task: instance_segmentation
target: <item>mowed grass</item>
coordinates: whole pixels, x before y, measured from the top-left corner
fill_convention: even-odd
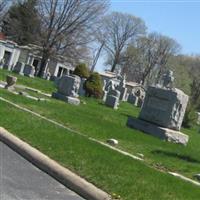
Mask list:
[[[22,111],[4,102],[0,101],[0,125],[4,127],[20,138],[27,142],[64,166],[69,168],[99,187],[110,193],[115,193],[121,196],[123,200],[146,199],[159,199],[166,200],[171,199],[190,200],[199,199],[200,193],[200,189],[199,187],[176,178],[167,174],[155,170],[145,165],[143,162],[134,160],[126,156],[120,154],[114,151],[89,140],[85,137],[77,135],[56,126],[48,122],[38,118],[28,113]],[[91,107],[96,105],[92,100],[89,104],[91,103]],[[76,115],[78,107],[74,107]],[[145,140],[141,138],[141,144]],[[2,89],[0,93],[2,96]],[[64,110],[63,113],[68,112]],[[122,118],[120,124],[123,121]]]
[[[4,97],[16,103],[40,114],[63,124],[80,132],[88,137],[91,137],[106,142],[107,139],[112,138],[116,139],[120,142],[117,147],[130,153],[136,155],[140,153],[144,154],[145,163],[161,170],[177,172],[192,178],[196,174],[200,172],[200,138],[199,127],[196,127],[190,130],[187,129],[181,130],[190,136],[189,142],[187,146],[178,145],[163,141],[159,139],[130,128],[126,126],[128,116],[133,116],[138,117],[139,109],[127,103],[121,103],[119,109],[120,110],[114,110],[103,105],[102,102],[94,99],[83,98],[81,99],[87,103],[79,106],[75,106],[53,99],[47,102],[39,102],[25,98],[25,97],[14,95],[4,90],[0,90],[0,96]]]
[[[18,78],[17,83],[18,84],[24,85],[28,87],[35,88],[47,93],[51,93],[55,90],[55,86],[53,82],[52,81],[48,81],[37,77],[32,78],[24,76],[22,76],[10,71],[2,69],[0,69],[0,80],[5,81],[6,81],[6,76],[8,75],[12,75]]]

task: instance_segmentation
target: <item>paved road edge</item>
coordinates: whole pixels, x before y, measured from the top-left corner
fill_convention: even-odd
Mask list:
[[[75,174],[66,168],[65,168],[60,165],[55,161],[51,159],[47,156],[23,141],[6,130],[4,128],[0,127],[0,141],[1,141],[6,144],[25,158],[42,170],[49,174],[68,188],[72,190],[84,198],[88,200],[109,200],[111,199],[109,195],[105,192],[88,182],[84,179]]]

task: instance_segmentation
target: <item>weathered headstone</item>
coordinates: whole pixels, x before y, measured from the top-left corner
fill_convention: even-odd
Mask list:
[[[80,96],[85,96],[85,92],[86,93],[84,88],[84,84],[87,79],[85,78],[81,78],[80,86],[79,91],[80,92],[78,92]]]
[[[22,62],[17,62],[15,66],[14,67],[13,71],[16,73],[21,74],[19,75],[24,75],[23,71],[24,71],[25,64]]]
[[[108,91],[104,90],[103,91],[103,96],[102,100],[105,102],[107,97]]]
[[[176,143],[180,143],[186,145],[188,141],[188,136],[180,132],[179,132],[181,127],[185,112],[188,100],[188,96],[180,90],[175,88],[171,88],[172,82],[171,80],[167,84],[163,84],[163,88],[154,87],[150,86],[147,90],[144,102],[138,119],[129,118],[128,122],[127,124],[132,127],[140,130],[160,138],[169,141]]]
[[[66,75],[62,77],[58,80],[57,87],[58,88],[57,92],[52,93],[52,97],[58,99],[62,100],[69,103],[76,105],[78,105],[80,104],[80,100],[78,98],[78,93],[80,85],[80,81],[81,81],[79,76],[73,75]]]
[[[171,90],[162,89],[162,88],[149,87],[146,96],[142,109],[140,113],[139,118],[153,123],[164,127],[176,130],[180,130],[183,119],[187,104],[188,100],[188,96],[182,92],[183,91],[177,89]]]
[[[17,81],[17,77],[11,76],[12,75],[8,75],[7,74],[6,79],[7,84],[5,85],[5,89],[13,89],[15,84]]]
[[[138,97],[134,94],[132,93],[128,95],[128,97],[127,102],[128,102],[136,106],[137,106],[138,101]]]
[[[113,108],[114,109],[118,109],[120,94],[121,93],[117,90],[113,90],[111,89],[108,93],[106,98],[105,105],[106,105]]]
[[[30,77],[34,77],[35,72],[35,68],[32,66],[28,64],[27,63],[24,67],[23,74],[26,76]]]
[[[5,60],[3,57],[0,61],[0,69],[3,69],[4,68]]]
[[[144,101],[144,97],[138,97],[137,107],[141,108],[143,105]]]
[[[126,79],[125,74],[122,78],[120,75],[120,82],[118,86],[115,88],[120,91],[120,100],[122,101],[126,101],[127,90],[126,85]]]
[[[103,96],[102,100],[105,102],[109,91],[111,90],[115,90],[115,86],[113,81],[111,80],[107,82],[105,81],[104,80],[103,92]]]

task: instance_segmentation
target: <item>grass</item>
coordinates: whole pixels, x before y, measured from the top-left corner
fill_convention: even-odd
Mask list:
[[[90,141],[86,138],[72,133],[43,120],[15,108],[1,101],[0,114],[2,116],[7,116],[0,118],[0,125],[6,128],[13,133],[41,151],[64,166],[69,168],[88,180],[111,194],[113,192],[121,196],[123,200],[146,199],[171,199],[190,200],[199,199],[200,191],[199,187],[178,179],[167,174],[155,170],[147,166],[143,163],[122,155],[112,150]]]
[[[55,89],[54,83],[52,81],[48,81],[37,77],[33,78],[28,77],[19,75],[13,72],[2,69],[0,69],[0,80],[5,81],[6,81],[6,76],[8,75],[12,75],[18,77],[17,84],[26,85],[24,86],[35,88],[47,93],[52,93]]]
[[[185,129],[181,130],[190,136],[189,143],[185,148],[185,146],[169,143],[130,128],[126,126],[128,116],[138,116],[139,109],[127,103],[121,103],[119,110],[115,111],[107,107],[97,100],[84,98],[81,100],[86,102],[86,105],[82,104],[81,106],[73,106],[57,100],[52,99],[47,102],[37,102],[33,100],[30,100],[24,97],[11,94],[4,90],[0,90],[2,96],[18,104],[41,114],[42,115],[55,120],[69,127],[81,132],[86,136],[95,138],[104,142],[109,138],[114,138],[118,140],[119,144],[118,148],[129,152],[133,154],[142,153],[145,157],[145,162],[154,167],[164,170],[177,172],[185,175],[191,178],[196,174],[200,172],[200,135],[198,132],[198,126],[190,130]]]
[[[121,195],[125,199],[129,200],[136,199],[197,199],[200,190],[190,184],[186,183],[168,175],[156,171],[146,166],[152,166],[161,170],[178,172],[192,178],[196,174],[200,172],[200,141],[199,126],[192,129],[183,129],[182,131],[190,136],[188,146],[184,146],[162,141],[156,138],[127,127],[126,124],[128,116],[133,116],[138,117],[139,109],[127,103],[121,103],[119,109],[115,111],[103,105],[101,101],[85,98],[80,98],[87,103],[79,106],[75,106],[53,99],[43,102],[39,102],[9,93],[9,92],[0,88],[0,96],[4,97],[18,104],[81,132],[86,136],[95,138],[104,142],[109,138],[114,138],[120,141],[118,147],[133,154],[142,153],[145,157],[145,163],[138,162],[114,152],[113,151],[87,140],[87,138],[72,134],[66,134],[66,131],[41,120],[37,119],[29,114],[22,112],[11,107],[4,103],[0,107],[0,115],[5,117],[0,118],[0,124],[45,153],[65,166],[69,167],[74,171],[85,177],[89,180],[110,193],[114,192]],[[35,83],[31,86],[46,92],[43,87],[46,83],[50,89],[52,83],[38,78]],[[31,79],[23,76],[18,76],[21,84]],[[37,96],[37,93],[30,92],[32,96]],[[5,71],[0,70],[0,74],[5,74]]]

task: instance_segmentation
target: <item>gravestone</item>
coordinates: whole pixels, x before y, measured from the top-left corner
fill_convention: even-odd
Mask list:
[[[50,80],[51,76],[51,73],[49,71],[46,75],[46,80]]]
[[[12,75],[7,75],[6,78],[6,83],[8,84],[5,85],[5,89],[9,89],[10,90],[14,89],[14,85],[15,85],[17,81],[17,77],[11,76]]]
[[[108,92],[104,90],[103,91],[103,97],[102,99],[105,103],[107,96]]]
[[[128,102],[136,106],[137,106],[138,102],[138,97],[134,94],[132,93],[128,95],[128,97],[127,102]]]
[[[57,88],[58,88],[57,92],[52,93],[52,97],[58,99],[62,100],[69,103],[76,105],[78,105],[80,104],[80,100],[78,98],[79,95],[78,94],[79,89],[81,80],[80,81],[80,77],[75,75],[63,75],[59,80],[57,84]]]
[[[24,75],[23,71],[24,71],[25,64],[22,62],[17,62],[15,66],[14,67],[13,71],[16,73],[21,74],[19,75]]]
[[[119,84],[116,88],[119,92],[120,90],[120,100],[122,101],[126,101],[127,92],[126,83],[126,79],[125,74],[122,78],[122,76],[119,76],[120,83]]]
[[[84,84],[87,79],[85,78],[81,78],[80,86],[79,91],[80,92],[78,92],[80,96],[85,96],[86,93],[84,88]]]
[[[144,98],[145,97],[140,96],[142,97],[138,97],[137,107],[141,108],[143,106]]]
[[[3,57],[0,61],[0,69],[3,69],[4,68],[5,60]]]
[[[168,90],[160,88],[153,87],[149,87],[147,91],[147,92],[143,106],[139,116],[140,119],[168,128],[176,130],[180,130],[183,119],[187,104],[188,100],[188,96],[185,94],[180,90],[176,89],[172,90]]]
[[[111,90],[115,90],[115,85],[113,81],[111,80],[106,83],[104,80],[103,92],[103,96],[102,100],[105,102],[109,91]]]
[[[106,98],[105,105],[106,105],[114,109],[118,109],[120,94],[121,93],[117,90],[115,90],[111,89],[108,93]]]
[[[28,64],[27,63],[24,67],[23,73],[25,76],[32,77],[33,79],[35,72],[35,68],[32,66]]]
[[[171,79],[161,87],[157,87],[149,86],[147,90],[143,105],[138,119],[129,118],[127,124],[132,127],[160,138],[169,141],[186,145],[188,141],[188,136],[180,132],[180,130],[188,101],[188,96],[178,89],[170,87],[173,85]]]

